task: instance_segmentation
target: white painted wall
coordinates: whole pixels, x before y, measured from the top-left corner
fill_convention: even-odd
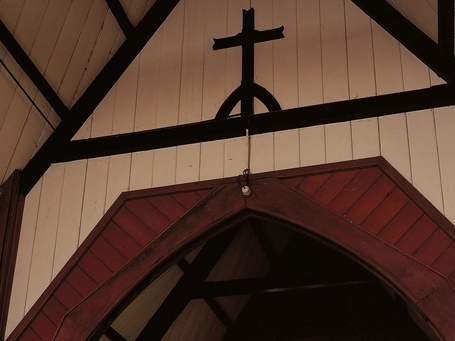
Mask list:
[[[338,0],[234,0],[186,0],[181,2],[79,132],[76,139],[149,129],[211,119],[225,98],[238,86],[240,79],[240,49],[212,51],[212,38],[235,34],[241,30],[241,9],[252,5],[256,11],[256,28],[260,30],[285,25],[285,39],[256,45],[256,81],[273,93],[283,108],[287,108],[377,95],[427,87],[442,83],[432,72],[359,10],[350,1]],[[27,197],[8,324],[8,333],[12,330],[122,191],[233,176],[240,174],[246,166],[245,138],[232,139],[53,165]],[[251,140],[251,169],[253,173],[382,155],[424,194],[438,209],[455,223],[455,164],[453,157],[455,150],[455,108],[450,107],[369,119],[253,136]],[[263,110],[263,105],[256,103],[257,111]]]

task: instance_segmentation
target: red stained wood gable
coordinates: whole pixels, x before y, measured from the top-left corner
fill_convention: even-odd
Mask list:
[[[25,317],[21,323],[7,340],[30,340],[31,335],[38,340],[52,340],[57,328],[65,314],[87,297],[135,256],[147,245],[177,220],[208,193],[213,186],[207,183],[203,186],[187,186],[176,191],[162,188],[150,191],[137,191],[133,193],[123,193],[105,215],[55,279]]]
[[[251,176],[252,197],[244,199],[235,178],[126,193],[120,197],[13,333],[8,340],[28,340],[29,335],[44,341],[53,339],[62,340],[85,340],[125,297],[131,290],[185,246],[197,239],[209,238],[209,232],[219,226],[229,226],[230,219],[245,219],[245,215],[265,215],[288,223],[300,231],[326,241],[363,264],[379,277],[390,284],[429,320],[429,325],[442,340],[448,340],[455,332],[455,318],[446,317],[452,303],[455,308],[455,261],[454,226],[394,169],[381,157],[375,158],[261,174]],[[106,293],[116,293],[109,303],[105,300]],[[92,315],[83,315],[90,309]]]

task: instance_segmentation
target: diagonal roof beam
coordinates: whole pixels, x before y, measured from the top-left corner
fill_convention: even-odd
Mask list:
[[[124,34],[127,38],[131,37],[131,36],[134,31],[134,27],[130,21],[119,0],[105,0],[114,16]]]
[[[0,40],[18,64],[50,104],[59,117],[63,119],[67,117],[68,113],[68,109],[37,68],[1,20],[0,21]]]
[[[71,109],[68,118],[62,121],[61,123],[26,166],[23,171],[21,190],[22,194],[27,194],[50,166],[54,156],[63,145],[70,141],[87,119],[143,48],[172,11],[180,0],[157,0],[134,30],[130,37],[122,44],[118,50]]]
[[[136,339],[138,341],[160,341],[174,321],[185,308],[191,299],[191,292],[206,279],[212,269],[222,256],[234,239],[243,223],[238,226],[228,230],[208,241],[203,247],[190,266],[171,291]]]
[[[382,116],[405,112],[451,105],[455,105],[455,85],[445,84],[429,88],[353,100],[349,100],[290,109],[244,117],[239,116],[201,122],[145,131],[74,141],[70,142],[51,158],[53,162],[66,162],[81,159],[148,150],[208,141],[244,136],[247,128],[251,135],[283,130]]]
[[[454,53],[454,0],[438,0],[438,44],[440,49],[443,56],[448,59],[453,59]]]
[[[355,4],[383,28],[430,68],[439,76],[449,83],[455,80],[455,65],[453,60],[449,60],[443,56],[437,44],[402,15],[384,0],[350,0]]]

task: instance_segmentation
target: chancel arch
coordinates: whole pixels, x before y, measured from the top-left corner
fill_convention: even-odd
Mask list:
[[[205,298],[211,295],[198,292],[198,285],[208,286],[208,290],[224,290],[215,283],[204,283],[211,271],[245,223],[260,235],[261,226],[270,226],[270,222],[286,226],[296,233],[307,236],[335,249],[369,271],[357,270],[337,280],[334,276],[323,283],[321,278],[306,278],[306,285],[300,274],[291,276],[297,286],[336,286],[361,285],[373,279],[381,281],[396,294],[395,298],[415,319],[431,340],[450,340],[455,323],[450,313],[455,301],[453,286],[455,264],[451,261],[455,249],[453,225],[442,215],[381,157],[364,160],[254,175],[249,180],[250,196],[243,196],[238,179],[228,179],[124,193],[115,203],[8,340],[98,340],[105,333],[113,333],[111,325],[124,308],[152,282],[171,268],[178,266],[182,272],[170,294],[179,298],[171,307],[183,310],[191,297]],[[282,277],[274,282],[252,282],[253,288],[265,290],[290,289]],[[270,251],[267,261],[271,264],[277,260]],[[187,289],[182,292],[175,294],[174,289],[179,286]],[[196,249],[192,256],[187,261],[186,255]],[[268,243],[280,243],[280,237]],[[262,250],[268,249],[263,239]],[[223,316],[223,312],[215,312],[216,316]],[[194,268],[191,264],[202,264]],[[278,248],[269,244],[270,249]]]

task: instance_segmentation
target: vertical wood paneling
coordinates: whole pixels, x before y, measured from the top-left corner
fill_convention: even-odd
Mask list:
[[[455,128],[455,107],[446,107],[434,110],[437,138],[437,146],[439,154],[440,171],[444,206],[444,213],[448,219],[455,223],[455,177],[453,176],[455,173],[455,160],[453,156],[455,155],[455,134],[453,133]]]
[[[54,255],[59,215],[59,210],[57,209],[60,205],[62,192],[64,165],[60,164],[51,167],[43,177],[43,183],[36,227],[35,239],[34,241],[31,266],[29,283],[27,292],[26,309],[27,311],[35,302],[50,282],[52,277],[52,270],[54,262]]]
[[[385,157],[408,181],[411,181],[411,176],[408,139],[407,130],[406,115],[401,114],[379,118],[380,140],[381,155]]]
[[[47,7],[43,17],[37,34],[30,52],[30,58],[41,72],[46,76],[50,59],[55,47],[61,29],[66,18],[66,14],[72,1],[66,0],[64,1],[50,1]],[[16,144],[15,148],[10,150],[15,152],[8,173],[12,172],[15,168],[24,166],[27,161],[31,158],[32,154],[37,146],[44,126],[46,135],[48,135],[51,131],[46,125],[45,121],[40,117],[36,109],[32,108],[30,109],[22,130],[15,130],[21,132],[17,139],[12,139]],[[50,107],[34,86],[28,93],[34,100],[46,116],[50,114],[51,120],[55,124],[60,120],[56,118],[55,113],[50,112]],[[17,115],[15,107],[9,107],[13,112],[13,118]],[[22,76],[21,82],[28,77]],[[29,104],[27,98],[25,103]]]
[[[250,166],[251,172],[255,173],[273,170],[274,164],[274,155],[273,151],[274,145],[274,133],[257,135],[252,136],[250,140]],[[274,74],[273,51],[273,42],[265,42],[260,44],[255,44],[255,72],[254,79],[257,84],[267,89],[270,93],[274,94]],[[273,28],[273,7],[270,0],[266,1],[262,0],[254,0],[250,2],[255,11],[255,26],[257,30],[264,30]],[[254,112],[258,113],[267,112],[266,108],[259,100],[254,99]]]
[[[153,174],[152,181],[153,187],[157,187],[166,185],[170,185],[175,183],[176,170],[176,147],[170,147],[172,148],[167,148],[156,150],[154,152]]]
[[[175,182],[178,183],[185,183],[199,181],[200,150],[200,144],[191,144],[177,147],[176,175]]]
[[[400,49],[399,43],[385,31],[373,21],[371,21],[372,25],[373,39],[373,48],[376,78],[376,87],[378,95],[389,93],[399,92],[403,90]]]
[[[31,267],[33,246],[35,239],[35,233],[36,225],[40,203],[42,184],[42,180],[40,180],[26,197],[20,237],[16,262],[14,278],[12,288],[6,331],[5,337],[9,335],[25,314],[25,309],[27,296],[28,282]]]
[[[240,175],[243,170],[247,168],[246,161],[246,141],[244,137],[225,140],[224,165],[224,177]],[[226,97],[239,86],[241,82],[242,54],[241,47],[234,47],[226,50],[226,75]],[[248,9],[250,4],[248,0],[229,0],[227,12],[227,29],[226,36],[234,36],[241,32],[243,20],[242,9]],[[240,114],[240,103],[237,103],[231,114]]]
[[[376,156],[380,155],[379,132],[379,123],[377,118],[370,118],[372,119],[359,120],[351,122],[352,135],[352,142],[353,148],[352,152],[353,156],[353,159],[357,159],[369,157]]]
[[[77,249],[79,240],[81,219],[83,200],[85,179],[87,164],[85,160],[64,164],[65,170],[64,175],[61,200],[59,208],[59,216],[53,267],[52,272],[52,277],[56,276],[63,266]]]
[[[107,62],[116,48],[114,45],[117,36],[120,35],[120,30],[114,16],[108,11],[102,24],[103,29],[99,30],[96,39],[95,45],[90,47],[91,50],[88,58],[84,66],[84,72],[75,90],[76,92],[72,100],[73,102],[78,99],[93,80],[97,74]]]
[[[96,159],[88,160],[87,167],[84,194],[84,200],[82,210],[81,225],[79,241],[80,245],[102,216],[104,213],[106,194],[107,179],[109,164],[109,159],[105,157]]]
[[[75,99],[74,93],[79,85],[80,80],[88,61],[91,57],[91,55],[95,42],[98,37],[100,30],[105,20],[108,9],[107,3],[103,1],[93,1],[91,6],[78,39],[76,46],[70,60],[58,92],[59,96],[66,105],[69,106],[74,103]]]
[[[201,157],[200,161],[201,165],[200,172],[200,180],[206,180],[219,178],[223,178],[224,164],[224,141],[215,141],[211,142],[201,143]]]
[[[205,32],[206,17],[205,16],[205,1],[184,1],[185,11],[183,33],[182,66],[179,111],[179,124],[201,121],[202,112],[203,84],[204,68]]]
[[[403,83],[403,87],[406,92],[411,90],[425,88],[430,86],[430,79],[429,68],[403,46],[400,46],[401,57],[402,63]]]
[[[131,158],[131,154],[120,154],[122,155],[109,156],[109,167],[107,180],[106,197],[105,206],[104,211],[106,211],[123,191],[127,191],[129,188],[130,176]]]
[[[349,89],[346,36],[344,0],[331,1],[327,0],[321,0],[320,4],[321,26],[321,36],[323,75],[323,96],[324,102],[330,102],[349,99]],[[326,161],[331,162],[343,160],[352,159],[351,128],[349,122],[329,125],[325,126],[325,133]]]
[[[129,186],[130,190],[134,190],[139,189],[148,188],[152,187],[153,165],[153,161],[154,151],[146,151],[142,152],[132,153],[131,158],[130,185]]]
[[[153,129],[156,125],[156,115],[159,79],[160,52],[161,48],[163,30],[160,28],[152,37],[139,56],[139,70],[136,100],[134,127],[134,131],[139,131],[149,129]],[[132,153],[131,162],[130,189],[135,189],[148,188],[152,186],[152,179],[154,158],[154,151],[148,151],[144,152]]]
[[[323,86],[324,102],[331,102],[348,99],[349,94],[349,89],[347,67],[346,39],[345,18],[344,0],[320,0],[322,56],[323,70]]]
[[[252,173],[257,173],[269,171],[273,170],[274,164],[274,152],[273,147],[274,133],[269,133],[267,134],[255,135],[250,137],[250,169]]]
[[[355,5],[350,1],[345,1],[346,25],[347,62],[348,64],[349,88],[349,98],[353,99],[374,96],[376,92],[373,52],[372,32],[371,27],[371,19],[367,16]]]
[[[204,51],[204,67],[203,90],[202,120],[213,119],[227,95],[225,87],[226,71],[226,50],[220,50],[214,51],[212,48],[213,42],[213,38],[221,38],[226,37],[227,29],[227,12],[228,4],[226,0],[219,0],[215,1],[206,1],[206,18],[217,18],[214,20],[207,20],[205,28]],[[224,141],[201,143],[201,172],[200,176],[201,180],[223,177],[224,163]]]
[[[284,2],[275,0],[273,2],[273,27],[285,26],[285,39],[276,40],[272,42],[274,50],[273,52],[274,64],[274,95],[283,108],[290,108],[298,106],[298,72],[296,46],[297,46],[297,33],[296,16],[297,5],[296,1],[288,1]],[[299,139],[299,129],[280,132],[274,134],[275,151],[275,169],[280,169],[298,167],[300,162]]]
[[[298,41],[297,52],[298,56],[299,94],[299,106],[318,104],[323,102],[322,67],[321,32],[320,0],[312,0],[304,3],[297,0],[297,18],[301,18],[297,22]],[[324,163],[326,162],[325,151],[325,130],[324,126],[317,126],[300,129],[300,166]]]
[[[438,154],[434,121],[433,110],[424,110],[407,114],[407,118],[408,125],[411,163],[412,167],[412,178],[414,186],[434,205],[443,213],[443,204]]]
[[[344,122],[342,123],[331,124],[325,126],[326,150],[326,162],[333,162],[352,159],[352,145],[351,126],[351,122]]]

